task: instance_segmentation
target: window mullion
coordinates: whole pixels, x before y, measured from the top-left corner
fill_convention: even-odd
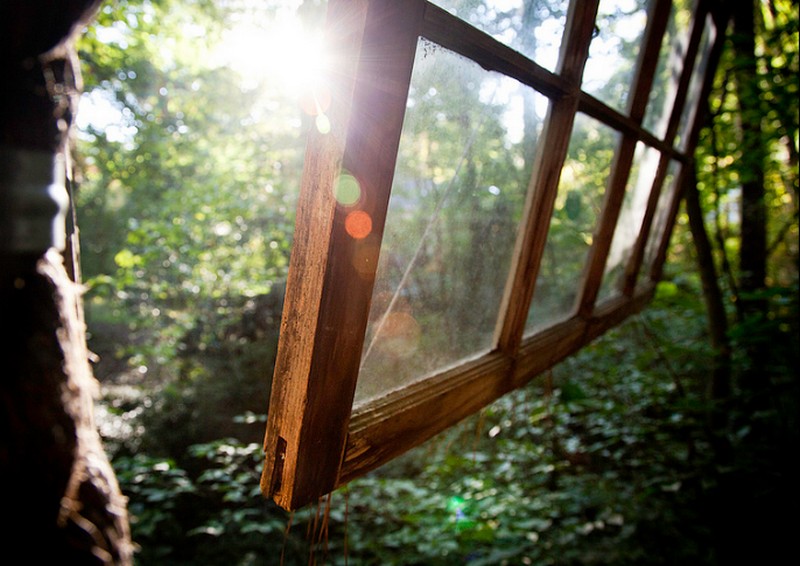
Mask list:
[[[667,27],[672,1],[668,0],[655,0],[651,6],[648,15],[648,20],[643,41],[643,46],[639,53],[637,64],[637,70],[633,84],[633,95],[629,101],[628,115],[640,125],[642,121],[647,107],[649,95],[653,84],[662,42]]]
[[[669,244],[670,236],[682,195],[682,188],[686,180],[691,162],[686,162],[683,166],[676,183],[676,188],[670,205],[669,220],[662,236],[650,273],[647,274],[652,281],[657,281],[660,277]],[[705,117],[705,111],[702,109],[694,114],[694,121],[689,131],[686,154],[693,155]],[[710,51],[707,69],[716,69],[725,44],[725,33],[717,33],[716,37]],[[726,5],[715,5],[712,14],[714,18],[714,25],[720,30],[725,30],[731,9]],[[697,104],[705,104],[713,87],[714,73],[707,70]],[[698,10],[698,19],[695,23],[699,30],[695,30],[698,37],[702,35],[702,27],[711,8],[702,11]],[[642,249],[646,244],[645,235],[641,235],[639,239],[644,240],[641,244]],[[635,269],[640,269],[640,264],[634,264]],[[709,4],[701,1],[701,7]],[[631,281],[635,283],[635,274]],[[632,260],[638,257],[634,256]]]
[[[687,96],[705,26],[709,2],[705,0],[700,0],[694,13],[691,36],[688,44],[680,79],[666,133],[664,137],[665,142],[672,145],[681,121],[684,106],[687,101]]]
[[[592,312],[603,278],[608,254],[612,243],[628,183],[637,143],[637,137],[627,133],[621,139],[609,179],[601,214],[587,261],[580,293],[577,300],[577,311],[580,316],[589,316]],[[643,43],[637,62],[637,69],[633,83],[633,93],[629,100],[629,117],[637,126],[641,126],[653,81],[658,59],[658,55],[667,23],[671,4],[670,0],[656,0],[650,7]],[[651,193],[658,193],[659,185],[657,181],[651,189]]]
[[[623,136],[617,149],[607,187],[601,214],[596,228],[584,271],[581,291],[576,301],[577,315],[585,317],[591,315],[603,277],[607,256],[610,249],[625,194],[626,187],[637,143],[635,138],[628,136]]]
[[[521,341],[547,237],[558,188],[561,171],[566,157],[573,124],[580,98],[581,77],[587,61],[599,0],[586,1],[574,1],[570,3],[563,45],[559,63],[559,73],[569,86],[570,92],[565,96],[551,102],[539,145],[515,252],[515,260],[510,273],[495,335],[498,348],[510,356],[515,356]]]
[[[666,154],[661,154],[658,166],[649,197],[642,223],[641,229],[626,266],[621,290],[624,295],[629,296],[634,293],[639,272],[643,261],[645,248],[662,191],[667,190],[674,190],[673,187],[665,187],[664,185],[669,169],[670,159]],[[681,168],[686,168],[684,163]]]
[[[273,388],[268,417],[262,490],[285,508],[295,510],[336,488],[345,446],[378,257],[424,4],[421,0],[399,3],[388,0],[353,1],[332,0],[329,5],[328,31],[335,35],[344,34],[349,42],[345,50],[332,49],[340,61],[331,98],[336,105],[349,106],[346,132],[333,123],[331,132],[312,132],[305,164]],[[362,198],[353,205],[338,204],[334,195],[342,168],[358,182]],[[354,235],[351,219],[356,218],[365,229]]]
[[[520,53],[434,4],[428,4],[426,10],[422,31],[422,35],[434,42],[471,59],[489,71],[495,71],[534,88],[539,92],[551,98],[558,98],[566,93],[569,88],[568,83],[560,76],[549,71]]]

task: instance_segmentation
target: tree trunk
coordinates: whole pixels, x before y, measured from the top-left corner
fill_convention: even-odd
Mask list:
[[[749,367],[742,373],[741,385],[750,395],[751,402],[759,404],[770,375],[764,370],[768,365],[768,345],[760,337],[759,327],[766,318],[768,304],[765,297],[767,242],[764,173],[766,150],[761,130],[762,112],[762,96],[756,61],[754,17],[755,13],[754,0],[733,3],[733,33],[731,38],[734,54],[734,72],[737,96],[740,107],[741,144],[738,169],[741,183],[741,227],[739,261],[740,277],[737,307],[740,320],[744,327],[742,346],[749,356]]]
[[[732,44],[734,49],[737,96],[740,107],[741,135],[741,150],[739,170],[742,187],[741,203],[740,290],[743,294],[741,307],[743,316],[763,313],[765,306],[762,301],[751,296],[766,288],[766,214],[764,180],[765,150],[761,128],[762,112],[761,101],[762,97],[757,70],[755,50],[754,5],[752,1],[734,3]]]
[[[709,388],[709,397],[713,405],[711,417],[712,428],[717,431],[724,427],[725,411],[725,402],[729,399],[731,391],[731,351],[728,336],[728,322],[713,256],[712,246],[705,225],[697,184],[696,172],[692,163],[690,172],[686,177],[684,192],[685,205],[696,254],[697,265],[701,278],[703,293],[707,311],[711,345],[714,351],[714,363]]]
[[[24,2],[4,3],[0,7],[0,68],[3,74],[4,105],[0,108],[0,246],[0,323],[3,331],[0,352],[4,365],[0,387],[0,484],[6,520],[2,529],[5,554],[23,556],[25,562],[47,564],[132,564],[132,551],[125,504],[92,418],[95,383],[89,363],[77,285],[68,277],[59,248],[64,248],[63,156],[79,87],[71,36],[97,6],[97,0],[64,0],[58,3],[42,0]]]

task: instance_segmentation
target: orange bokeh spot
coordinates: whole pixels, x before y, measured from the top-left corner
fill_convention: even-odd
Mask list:
[[[316,88],[305,93],[300,99],[300,106],[305,113],[310,116],[315,116],[327,112],[330,107],[331,101],[330,91],[325,86]]]
[[[386,317],[381,328],[377,345],[380,351],[394,358],[404,358],[414,353],[418,349],[421,333],[420,326],[416,319],[408,312],[393,312]]]
[[[370,216],[365,211],[357,210],[348,214],[345,220],[345,229],[348,234],[355,239],[362,239],[368,236],[372,230],[372,221]]]

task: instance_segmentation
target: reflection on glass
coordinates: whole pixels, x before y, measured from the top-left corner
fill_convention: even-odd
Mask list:
[[[642,265],[640,281],[646,281],[657,255],[659,247],[667,229],[667,222],[669,218],[669,206],[674,194],[677,189],[676,184],[680,168],[680,163],[676,161],[672,161],[668,167],[667,175],[665,179],[647,241]]]
[[[568,0],[432,0],[436,4],[526,56],[550,71],[555,71],[566,19]]]
[[[685,104],[682,111],[681,120],[677,136],[676,143],[681,151],[685,150],[688,139],[688,135],[695,117],[697,109],[701,101],[700,98],[711,48],[716,36],[716,28],[712,18],[709,14],[706,19],[706,24],[704,28],[695,64],[690,81]]]
[[[584,114],[577,114],[571,136],[567,159],[561,173],[559,189],[533,298],[526,326],[527,335],[568,317],[573,310],[584,266],[602,204],[611,165],[619,138],[618,132]]]
[[[603,280],[598,297],[598,302],[614,297],[620,292],[620,283],[632,250],[640,232],[650,193],[656,174],[660,157],[660,152],[641,143],[637,145],[625,195],[609,251]]]
[[[582,87],[585,91],[618,110],[622,112],[626,111],[629,93],[631,89],[640,43],[647,23],[647,5],[650,0],[601,0],[598,7],[597,24],[597,34],[591,42],[589,56],[584,73]]]
[[[369,318],[355,403],[360,404],[494,348],[494,333],[530,175],[532,156],[525,148],[534,148],[540,132],[538,125],[530,130],[524,114],[544,105],[537,99],[530,108],[521,92],[531,90],[499,74],[487,72],[472,62],[423,39],[418,47]]]
[[[657,136],[663,138],[666,132],[683,66],[683,61],[688,47],[690,27],[692,16],[692,0],[674,0],[667,27],[662,43],[653,84],[643,122],[643,126]]]

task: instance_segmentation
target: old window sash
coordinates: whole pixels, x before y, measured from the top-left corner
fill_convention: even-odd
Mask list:
[[[666,0],[651,1],[626,112],[620,112],[581,90],[581,81],[596,23],[598,1],[574,0],[569,4],[558,67],[553,73],[437,6],[422,0],[329,0],[328,27],[332,63],[331,106],[323,115],[330,123],[309,135],[267,425],[262,491],[286,509],[298,508],[405,452],[528,381],[640,309],[650,300],[660,273],[679,200],[680,177],[695,145],[697,125],[685,128],[686,114],[694,116],[703,93],[690,92],[693,84],[708,85],[706,69],[713,69],[722,43],[719,20],[710,1],[699,0],[694,7],[688,42],[683,45],[668,125],[660,136],[642,126],[672,3]],[[410,83],[419,37],[478,63],[484,70],[512,78],[549,98],[549,107],[538,145],[491,351],[359,405],[353,405]],[[553,324],[525,330],[575,117],[580,112],[618,132],[619,140],[573,310]],[[658,161],[637,235],[612,292],[598,301],[606,263],[638,145],[656,154]],[[353,204],[339,204],[334,195],[344,176],[357,182],[361,198]],[[367,236],[352,237],[347,231],[354,218],[366,226]]]

